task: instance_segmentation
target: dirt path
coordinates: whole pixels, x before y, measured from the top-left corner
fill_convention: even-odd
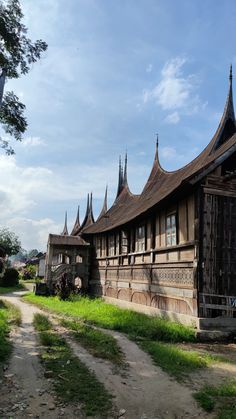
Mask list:
[[[124,353],[128,367],[127,371],[123,374],[116,374],[113,366],[109,361],[99,360],[90,354],[76,342],[64,334],[67,340],[75,353],[87,366],[93,370],[100,381],[103,382],[107,389],[115,395],[115,402],[119,410],[125,409],[125,417],[128,419],[171,419],[194,418],[198,417],[203,418],[210,418],[210,414],[205,414],[197,405],[191,394],[190,389],[178,383],[159,368],[154,366],[149,356],[138,348],[136,344],[130,341],[123,335],[117,332],[106,331],[114,336],[118,341],[119,345]]]
[[[108,361],[100,360],[91,355],[66,334],[67,339],[76,355],[90,368],[95,372],[98,378],[115,397],[114,401],[119,411],[123,410],[122,419],[156,419],[211,418],[211,415],[204,413],[197,405],[192,396],[191,389],[178,383],[159,368],[154,366],[149,356],[138,348],[138,346],[119,333],[109,331],[117,340],[125,355],[128,368],[124,375],[115,373],[114,368]],[[18,298],[23,294],[18,292],[7,296],[0,296],[1,299],[6,299],[19,307],[22,313],[22,327],[12,334],[15,348],[11,362],[6,374],[7,385],[3,389],[3,402],[0,406],[0,418],[24,418],[28,417],[41,418],[59,418],[63,416],[67,418],[82,417],[77,407],[60,407],[52,390],[50,380],[44,378],[43,371],[38,358],[38,350],[36,338],[32,323],[34,313],[41,312],[38,308],[25,303]],[[65,334],[62,329],[58,328],[60,332]]]
[[[9,301],[21,309],[22,317],[22,325],[12,332],[11,336],[14,346],[13,352],[9,366],[5,372],[1,390],[0,419],[11,418],[25,418],[29,417],[38,418],[58,418],[62,417],[71,418],[81,418],[84,416],[78,414],[78,407],[70,408],[59,404],[54,393],[49,379],[44,378],[44,372],[39,361],[38,352],[39,348],[36,339],[36,335],[32,323],[34,313],[41,311],[38,308],[27,304],[21,301],[20,296],[25,292],[14,292],[16,293],[0,296],[0,299]]]

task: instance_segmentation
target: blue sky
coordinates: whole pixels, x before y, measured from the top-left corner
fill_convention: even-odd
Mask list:
[[[72,229],[79,203],[83,219],[87,192],[93,191],[94,201],[94,212],[97,216],[101,208],[106,184],[108,184],[109,204],[113,202],[116,194],[119,156],[128,151],[128,169],[130,190],[135,193],[140,193],[150,172],[154,156],[156,132],[158,132],[161,165],[168,170],[173,170],[187,163],[199,153],[210,140],[219,123],[227,94],[229,67],[232,62],[235,75],[236,61],[235,31],[236,13],[236,1],[206,0],[88,0],[21,0],[29,35],[33,40],[41,38],[48,43],[48,49],[41,61],[33,65],[30,74],[14,81],[8,81],[5,89],[15,91],[26,105],[29,127],[22,143],[14,144],[16,154],[13,158],[0,154],[1,183],[0,188],[1,224],[8,227],[20,236],[24,248],[46,249],[48,232],[58,233],[63,229],[64,211],[68,210],[68,226]]]

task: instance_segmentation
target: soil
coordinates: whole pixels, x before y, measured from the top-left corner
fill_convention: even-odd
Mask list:
[[[135,344],[119,333],[111,331],[106,331],[115,337],[125,355],[127,369],[118,371],[110,362],[95,358],[70,337],[63,328],[57,326],[58,331],[66,338],[74,352],[90,369],[94,371],[97,377],[114,396],[114,404],[118,413],[112,418],[131,419],[170,419],[213,418],[214,416],[206,413],[200,409],[192,396],[192,392],[207,382],[215,383],[222,380],[222,378],[235,376],[236,366],[228,363],[217,363],[206,370],[191,375],[186,383],[180,384],[152,363],[150,357]],[[14,350],[9,365],[5,371],[3,381],[0,385],[1,389],[0,419],[19,418],[85,418],[79,405],[65,405],[58,400],[54,392],[51,380],[44,377],[44,372],[38,357],[40,349],[32,323],[34,313],[41,312],[37,307],[27,304],[20,300],[21,292],[16,292],[5,296],[0,296],[1,299],[6,299],[19,307],[22,313],[22,325],[11,333],[11,338],[14,344]],[[230,358],[235,359],[236,345],[221,345],[217,346],[217,353],[225,354]],[[205,344],[200,350],[207,351],[209,347]],[[188,349],[192,349],[190,344]]]

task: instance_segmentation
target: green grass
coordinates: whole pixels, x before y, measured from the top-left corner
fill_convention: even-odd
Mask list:
[[[65,402],[79,402],[82,406],[86,417],[90,416],[109,417],[112,407],[112,396],[106,390],[102,383],[98,381],[94,373],[89,370],[78,358],[74,356],[69,346],[63,338],[52,330],[51,322],[47,323],[47,317],[43,320],[41,316],[36,315],[34,319],[34,324],[37,330],[44,330],[39,332],[40,339],[41,343],[44,347],[41,354],[42,362],[45,368],[52,373],[52,377],[57,395]],[[49,330],[45,330],[48,326]]]
[[[226,362],[225,359],[217,356],[206,354],[201,354],[196,351],[190,351],[181,349],[176,346],[172,344],[166,344],[158,342],[148,341],[144,341],[140,343],[141,348],[150,354],[154,362],[159,366],[165,371],[180,381],[187,377],[187,375],[201,368],[205,368],[209,366],[212,362],[222,361]]]
[[[106,359],[110,361],[116,365],[120,366],[124,365],[123,356],[122,352],[119,347],[115,338],[101,331],[95,329],[91,327],[74,320],[74,321],[64,319],[60,322],[63,326],[73,331],[73,335],[79,343],[84,347],[94,356],[99,358]]]
[[[201,390],[194,394],[195,399],[196,399],[202,408],[208,412],[216,411],[219,419],[236,419],[236,379],[224,382],[224,383],[218,386],[204,386]]]
[[[31,293],[23,298],[29,302],[36,304],[41,307],[60,314],[80,319],[88,323],[105,328],[122,332],[128,334],[131,339],[142,338],[152,340],[157,340],[169,342],[195,342],[195,334],[194,329],[159,317],[150,317],[144,314],[125,309],[106,303],[100,298],[93,299],[86,297],[82,297],[78,298],[73,301],[61,301],[56,297],[48,297],[36,296]]]
[[[21,283],[15,286],[9,287],[0,287],[0,295],[6,294],[9,293],[16,291],[26,290],[25,289],[25,288]]]
[[[7,302],[0,301],[0,375],[3,366],[6,361],[10,355],[12,350],[12,346],[9,340],[10,326],[14,324],[19,325],[21,321],[21,314],[19,309],[13,305]]]
[[[46,316],[39,313],[35,313],[37,314],[34,314],[33,324],[36,330],[39,331],[46,331],[52,329],[52,324],[48,318]]]

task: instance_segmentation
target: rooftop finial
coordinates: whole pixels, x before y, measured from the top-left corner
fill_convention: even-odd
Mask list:
[[[123,178],[123,184],[126,185],[127,185],[127,152],[126,150],[125,159],[124,171]]]
[[[232,77],[232,63],[230,66],[230,72],[229,79],[232,84],[233,75]]]
[[[123,181],[123,171],[121,159],[121,156],[119,156],[119,168],[118,183],[117,196],[115,197],[118,197],[122,189]]]
[[[156,145],[155,160],[158,161],[159,161],[158,155],[158,151],[159,141],[158,133],[156,133]]]
[[[65,213],[65,221],[64,228],[61,234],[62,235],[68,235],[67,220],[67,210]]]
[[[92,202],[93,196],[92,191],[90,194],[90,200],[89,213],[92,223],[94,223],[93,208]]]

